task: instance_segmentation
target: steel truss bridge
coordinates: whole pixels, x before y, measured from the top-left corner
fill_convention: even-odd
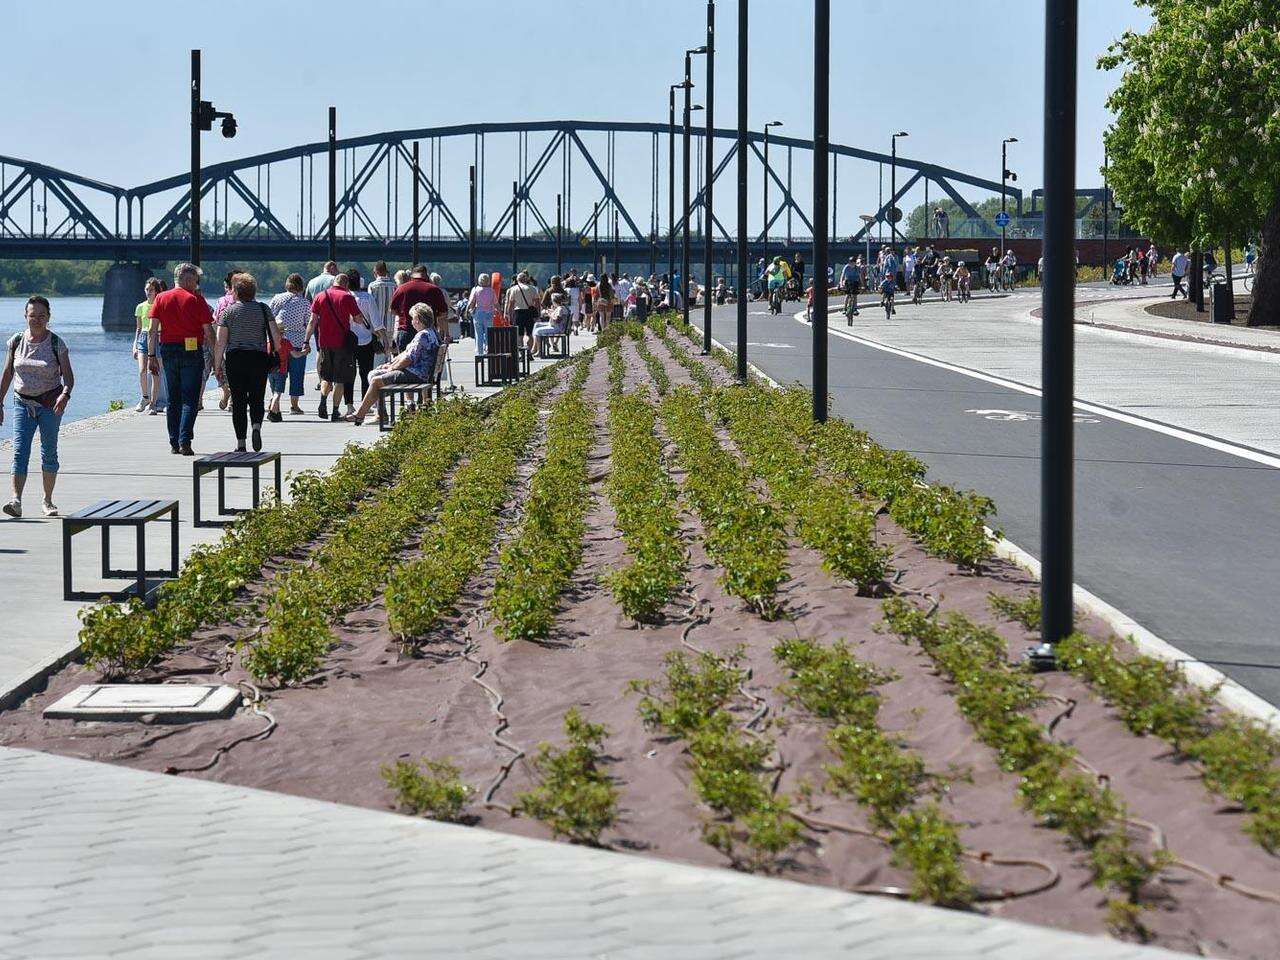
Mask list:
[[[480,209],[474,242],[478,260],[511,262],[514,241],[522,262],[556,263],[556,192],[562,197],[564,259],[583,263],[596,236],[600,256],[662,271],[667,261],[667,191],[662,188],[667,123],[566,121],[480,123],[396,131],[338,140],[337,241],[339,258],[408,261],[414,234],[412,146],[419,145],[417,224],[425,263],[468,262],[470,231],[467,166],[476,166]],[[0,155],[0,258],[102,259],[147,264],[179,260],[187,255],[190,225],[189,172],[128,189],[27,160]],[[327,255],[329,226],[326,140],[203,167],[201,210],[214,213],[203,232],[202,251],[205,260],[318,261]],[[874,221],[833,240],[833,255],[858,247],[894,205],[919,184],[953,200],[970,217],[978,216],[957,187],[1006,194],[1021,212],[1023,194],[1016,188],[932,163],[832,143],[832,223],[839,216],[839,173],[848,162],[897,166],[897,189],[880,203]],[[764,229],[751,239],[754,257],[768,232],[772,249],[810,243],[814,226],[793,192],[793,169],[811,169],[812,140],[770,135],[767,168],[763,133],[748,134],[750,178],[768,177],[771,198]],[[724,214],[735,206],[737,137],[735,129],[713,131],[715,210],[705,219],[704,158],[690,163],[691,227],[713,232],[716,263],[733,260],[735,218]],[[647,150],[649,210],[636,205],[635,168]],[[702,158],[706,129],[691,129],[691,154]],[[676,124],[674,176],[679,187],[682,125]],[[485,202],[496,195],[506,201],[495,217],[485,216]],[[629,170],[629,191],[619,187],[619,156]],[[469,161],[446,171],[446,154]],[[677,188],[676,237],[684,228]],[[462,205],[450,206],[444,193],[464,196]],[[490,169],[496,151],[502,172]]]

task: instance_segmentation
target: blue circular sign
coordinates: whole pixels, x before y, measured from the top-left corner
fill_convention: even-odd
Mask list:
[[[1005,229],[1011,221],[1011,217],[1007,212],[1003,211],[997,214],[994,221],[997,226]]]

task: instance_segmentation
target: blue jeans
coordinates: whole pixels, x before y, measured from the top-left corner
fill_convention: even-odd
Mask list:
[[[307,361],[307,357],[303,356],[289,358],[286,374],[278,372],[278,368],[269,374],[269,380],[272,392],[283,395],[287,378],[290,398],[301,398],[304,394],[304,383]]]
[[[476,310],[474,316],[477,355],[487,353],[487,342],[488,332],[492,325],[493,317],[492,311],[482,311]]]
[[[12,473],[16,476],[27,476],[33,438],[38,428],[40,434],[41,450],[41,467],[43,472],[56,474],[59,469],[58,450],[58,432],[62,417],[51,408],[15,397],[14,424],[14,453]]]
[[[159,348],[170,402],[166,410],[167,425],[171,447],[192,443],[194,436],[194,426],[204,380],[204,355],[201,350],[185,351],[183,343],[162,343]]]

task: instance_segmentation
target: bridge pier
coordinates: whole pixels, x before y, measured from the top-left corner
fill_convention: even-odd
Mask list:
[[[104,277],[104,294],[102,314],[102,327],[108,330],[133,330],[135,323],[135,308],[145,297],[144,285],[147,279],[154,275],[151,269],[141,264],[128,262],[118,262],[109,267]]]

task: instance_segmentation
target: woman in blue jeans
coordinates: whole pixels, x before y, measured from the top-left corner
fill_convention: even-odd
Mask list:
[[[26,303],[27,330],[10,338],[6,347],[6,358],[0,381],[0,423],[3,423],[3,403],[12,382],[15,390],[14,424],[14,458],[12,472],[13,498],[3,506],[4,513],[18,519],[22,514],[22,495],[27,475],[33,439],[38,429],[40,435],[44,498],[43,513],[50,518],[58,514],[52,498],[59,466],[57,447],[59,426],[75,384],[66,344],[49,329],[50,307],[48,300],[41,296],[32,296]]]

